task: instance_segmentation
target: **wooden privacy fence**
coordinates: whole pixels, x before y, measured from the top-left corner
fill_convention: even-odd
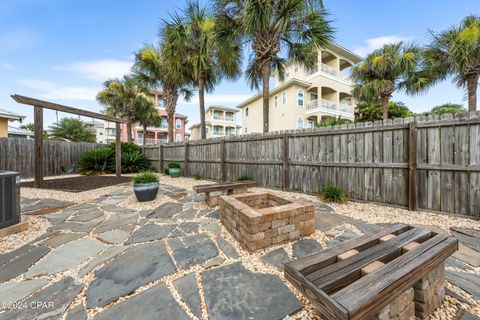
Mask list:
[[[412,118],[360,123],[323,128],[249,135],[152,146],[145,149],[147,155],[160,169],[174,161],[182,165],[185,176],[198,175],[205,179],[233,181],[240,176],[249,176],[255,179],[259,186],[315,194],[320,192],[325,185],[332,184],[343,188],[349,198],[407,207],[412,210],[421,209],[474,216],[480,216],[480,112],[475,112],[468,114],[462,114]]]
[[[53,176],[65,174],[60,167],[68,169],[73,165],[78,166],[78,161],[81,155],[86,151],[96,149],[104,146],[104,145],[93,143],[87,143],[69,142],[50,140],[43,140],[43,149],[44,159],[43,164],[45,176]],[[20,172],[22,178],[30,178],[34,177],[34,139],[9,138],[0,138],[0,170],[7,170]]]

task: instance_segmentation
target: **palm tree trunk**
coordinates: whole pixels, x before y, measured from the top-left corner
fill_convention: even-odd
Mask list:
[[[200,116],[201,128],[200,126],[201,132],[201,139],[206,139],[206,133],[205,112],[205,102],[204,98],[205,86],[205,82],[203,78],[204,77],[200,77],[198,82],[199,88],[199,100],[200,112]]]
[[[168,114],[168,141],[169,143],[174,141],[174,136],[173,138],[174,132],[174,113],[172,114]]]
[[[143,128],[143,135],[142,133],[143,137],[143,144],[142,142],[143,147],[145,147],[146,137],[146,133],[147,127],[144,123]]]
[[[126,127],[127,135],[127,142],[132,143],[132,124],[129,118],[127,121]]]
[[[476,111],[477,107],[477,91],[479,75],[475,74],[468,77],[467,81],[468,99],[468,110],[471,111]]]
[[[388,119],[388,112],[389,96],[387,95],[385,95],[381,97],[382,108],[383,114],[383,118],[384,120]]]
[[[263,98],[262,96],[263,102],[263,132],[266,132],[265,133],[269,131],[269,88],[270,74],[271,70],[270,69],[269,62],[265,61],[262,66],[261,73],[263,88]]]
[[[167,114],[168,120],[168,142],[174,142],[174,119],[176,111],[176,106],[179,95],[178,88],[174,87],[168,87],[164,89],[164,94],[163,98],[165,107],[165,110]]]

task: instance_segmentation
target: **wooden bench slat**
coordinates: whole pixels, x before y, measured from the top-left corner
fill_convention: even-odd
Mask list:
[[[441,235],[436,235],[410,251],[390,262],[380,269],[360,279],[332,295],[332,298],[349,311],[350,319],[367,319],[371,317],[390,302],[400,293],[412,286],[420,279],[426,275],[431,269],[441,263],[457,250],[458,246],[458,241],[454,238]]]
[[[230,189],[244,188],[255,187],[257,182],[253,181],[243,181],[241,182],[223,183],[219,184],[219,183],[200,185],[194,186],[192,187],[195,192],[200,193],[205,193],[217,191],[232,190]]]
[[[385,228],[375,234],[369,234],[350,240],[341,243],[329,249],[297,260],[289,263],[292,269],[299,270],[303,275],[307,275],[317,270],[325,267],[336,262],[337,255],[349,250],[354,249],[361,251],[377,245],[379,242],[379,238],[390,233],[399,234],[411,229],[412,227],[402,224],[397,224]]]
[[[405,245],[414,241],[423,241],[429,239],[432,235],[431,231],[422,229],[414,228],[399,235],[392,239],[365,250],[345,260],[336,263],[322,269],[314,272],[306,277],[325,292],[330,293],[340,289],[348,285],[357,280],[361,277],[361,269],[376,260],[383,262],[387,262],[401,255],[402,249]]]

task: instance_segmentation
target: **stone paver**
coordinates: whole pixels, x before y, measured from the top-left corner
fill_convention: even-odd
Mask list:
[[[115,229],[104,232],[97,235],[97,238],[103,242],[111,244],[118,244],[124,242],[125,240],[130,234],[133,230],[134,229],[134,225],[129,225],[119,229]]]
[[[173,280],[173,284],[180,294],[183,300],[192,311],[198,318],[202,318],[202,312],[200,304],[200,295],[195,273],[191,273],[174,281]]]
[[[199,227],[199,223],[197,222],[183,222],[179,224],[179,228],[185,233],[187,234],[198,233]]]
[[[146,224],[146,225],[137,230],[131,234],[129,238],[125,242],[125,244],[129,244],[159,240],[167,237],[177,226],[174,224],[168,225]]]
[[[190,318],[186,313],[174,299],[169,290],[165,285],[157,285],[114,306],[100,313],[94,317],[94,320],[126,320],[139,319],[140,315],[142,320],[156,320],[160,319],[165,320],[189,320]]]
[[[104,249],[105,249],[105,245],[96,240],[90,239],[79,239],[61,246],[55,250],[31,268],[25,275],[28,277],[32,277],[43,274],[50,275],[76,267],[88,258],[95,255]]]
[[[292,245],[293,254],[291,255],[295,258],[301,258],[322,250],[322,246],[318,241],[310,239],[302,239]]]
[[[205,221],[201,221],[200,225],[204,231],[207,231],[215,235],[217,235],[221,233],[221,226],[215,221],[211,220],[207,220]]]
[[[4,309],[9,304],[19,301],[25,297],[29,295],[38,289],[48,284],[48,281],[45,279],[35,279],[33,280],[29,280],[18,282],[11,282],[0,285],[0,310]]]
[[[86,235],[85,233],[65,233],[61,232],[56,234],[48,239],[41,242],[41,244],[51,247],[55,248],[72,241],[80,238]]]
[[[94,228],[105,220],[105,218],[104,216],[87,222],[82,223],[70,229],[74,232],[81,232],[90,233]]]
[[[472,273],[462,272],[450,271],[446,271],[445,274],[448,281],[456,286],[469,293],[476,299],[480,299],[480,276]]]
[[[44,198],[42,199],[37,199],[39,200],[34,203],[26,205],[21,207],[21,212],[23,213],[41,210],[52,208],[61,207],[71,205],[74,203],[68,201],[64,201],[48,198]]]
[[[294,295],[282,281],[279,277],[268,274],[254,273],[245,268],[240,262],[238,262],[227,266],[205,271],[202,276],[202,283],[205,295],[205,299],[209,315],[211,320],[272,320],[281,319],[288,315],[296,312],[302,308],[303,306]]]
[[[21,320],[44,319],[59,319],[70,304],[78,295],[82,291],[83,285],[75,283],[74,279],[71,277],[67,277],[58,281],[35,294],[23,302],[29,308],[21,308],[8,310],[0,316],[0,319],[5,320]],[[39,306],[32,308],[32,305]]]
[[[347,222],[354,226],[363,233],[366,234],[373,234],[382,230],[384,228],[383,227],[378,225],[366,223],[363,221],[356,219],[352,219]]]
[[[132,225],[137,222],[138,217],[138,213],[116,213],[118,214],[113,214],[110,218],[103,222],[95,228],[94,233],[99,234],[107,231],[121,228],[130,225]]]
[[[139,287],[167,275],[174,273],[176,269],[172,259],[168,253],[163,243],[153,243],[151,244],[138,245],[129,249],[121,255],[115,258],[105,266],[95,272],[96,279],[90,283],[87,293],[87,308],[98,307],[104,306],[133,291]]]
[[[129,248],[128,246],[122,246],[120,247],[110,247],[101,252],[99,255],[94,258],[86,265],[79,270],[78,275],[81,278],[85,276],[85,275],[89,273],[103,263],[113,258],[123,252]]]
[[[194,208],[190,208],[188,209],[183,211],[174,216],[176,217],[174,218],[185,220],[191,220],[195,218],[198,212],[198,210]]]
[[[467,270],[473,270],[473,269],[470,265],[452,257],[450,257],[446,259],[445,263],[447,267],[457,268]]]
[[[217,235],[216,240],[219,247],[225,255],[231,259],[238,259],[240,256],[234,246],[227,241],[222,237]]]
[[[168,240],[168,244],[172,249],[174,258],[180,268],[187,269],[196,265],[201,264],[218,255],[218,251],[212,239],[205,234],[201,234],[197,235],[187,236]]]
[[[331,229],[343,223],[348,220],[348,217],[339,214],[324,212],[320,212],[316,210],[315,215],[316,229],[322,231],[326,231]]]
[[[50,250],[48,247],[44,246],[27,245],[16,250],[6,254],[0,256],[0,283],[4,282],[21,274],[25,272],[36,262],[46,255]]]
[[[166,202],[155,209],[151,211],[151,212],[147,217],[147,218],[152,219],[166,219],[171,218],[176,214],[182,211],[183,211],[183,205],[182,203],[174,202]]]
[[[260,259],[279,269],[283,270],[284,263],[286,263],[290,261],[290,260],[287,253],[284,248],[278,248],[263,255]]]
[[[97,208],[92,208],[88,209],[84,209],[77,212],[69,218],[69,221],[86,222],[96,219],[104,215],[103,211]]]
[[[67,316],[65,320],[87,320],[87,314],[84,306],[83,305],[79,305],[69,310]]]

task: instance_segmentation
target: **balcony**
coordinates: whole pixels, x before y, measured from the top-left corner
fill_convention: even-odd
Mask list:
[[[354,107],[345,103],[338,103],[334,101],[323,99],[316,99],[318,100],[313,100],[307,103],[306,110],[306,114],[309,115],[316,113],[319,113],[327,115],[335,116],[339,116],[350,120],[354,119]]]
[[[169,141],[166,139],[154,139],[148,138],[145,140],[145,144],[147,145],[151,145],[167,143]],[[137,141],[137,145],[143,145],[143,138],[138,138]]]
[[[338,77],[338,73],[336,69],[333,67],[329,65],[322,63],[321,66],[321,71],[328,74],[333,76]]]

